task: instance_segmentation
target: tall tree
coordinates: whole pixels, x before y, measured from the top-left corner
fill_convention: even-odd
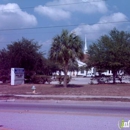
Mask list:
[[[10,72],[10,67],[9,56],[8,52],[5,48],[1,50],[0,51],[0,75],[8,75]]]
[[[5,48],[1,50],[0,51],[0,70],[3,69],[8,69],[10,67],[10,63],[8,62],[9,58],[8,52]]]
[[[78,73],[79,69],[78,62],[76,61],[74,62],[70,62],[68,66],[69,66],[68,69],[71,73],[72,72],[77,71]]]
[[[67,30],[63,30],[61,34],[62,35],[57,35],[57,36],[53,38],[53,40],[49,53],[49,58],[54,61],[58,63],[63,67],[64,77],[64,87],[67,87],[67,75],[69,64],[70,62],[74,62],[77,59],[82,59],[83,57],[83,50],[82,52],[83,46],[83,41],[80,39],[81,38],[73,33],[69,33]]]
[[[88,64],[95,67],[99,69],[104,69],[111,70],[113,74],[113,83],[115,83],[115,78],[118,71],[129,65],[130,57],[130,33],[129,33],[122,31],[118,31],[118,30],[114,28],[114,29],[110,31],[109,35],[105,35],[100,38],[97,42],[98,43],[92,43],[94,44],[90,45],[88,53],[90,54]]]
[[[9,59],[11,68],[12,67],[21,67],[26,69],[24,70],[32,70],[37,71],[39,68],[39,64],[42,65],[43,59],[43,53],[42,53],[39,51],[41,47],[42,46],[38,44],[38,43],[33,40],[30,40],[23,38],[21,40],[13,42],[12,44],[7,45],[7,47],[8,53],[10,58]]]

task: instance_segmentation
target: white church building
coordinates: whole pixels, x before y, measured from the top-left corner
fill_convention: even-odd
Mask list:
[[[95,70],[93,66],[92,68],[88,70],[84,69],[82,69],[77,72],[77,76],[90,77],[95,75]],[[79,60],[77,60],[78,66],[80,68],[84,67],[85,69],[87,66],[87,64]],[[87,55],[88,49],[87,44],[87,40],[85,35],[85,40],[84,51],[84,55]]]
[[[68,71],[67,75],[69,75],[73,77],[74,77],[78,76],[76,77],[80,76],[85,77],[89,77],[97,75],[100,75],[98,74],[100,73],[96,72],[96,68],[92,67],[92,68],[88,70],[84,69],[88,66],[87,65],[85,62],[78,60],[77,61],[79,69],[79,71]],[[85,35],[85,40],[84,51],[83,49],[84,53],[84,56],[87,55],[88,51],[87,42],[86,36]],[[101,73],[108,76],[110,76],[112,75],[112,71],[107,70],[107,71]],[[62,73],[61,71],[61,75],[64,75],[63,71]],[[60,72],[55,73],[58,75],[59,73]],[[119,71],[118,73],[120,73]]]
[[[86,68],[87,64],[79,60],[77,60],[78,68],[79,66],[79,71],[68,71],[67,75],[74,77],[78,76],[87,77],[85,76],[90,77],[95,75],[95,70],[93,66],[90,70],[87,71],[85,68]],[[88,51],[87,45],[87,41],[85,36],[85,40],[84,51],[84,55],[86,55]],[[64,75],[64,72],[61,72],[61,75]],[[58,75],[59,72],[55,73]],[[84,69],[80,69],[80,68],[84,68]]]

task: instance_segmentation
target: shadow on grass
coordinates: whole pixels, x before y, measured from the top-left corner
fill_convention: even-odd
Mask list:
[[[114,83],[98,83],[94,85],[125,85],[130,83],[128,83],[123,82],[119,83],[121,82],[118,82]],[[95,84],[90,84],[93,85]]]
[[[69,85],[68,83],[67,88],[76,88],[85,87],[82,85],[70,84]],[[55,85],[52,87],[59,88],[64,88],[63,84],[61,85]]]

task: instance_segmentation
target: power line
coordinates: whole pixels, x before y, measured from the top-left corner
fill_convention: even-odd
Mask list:
[[[14,42],[18,40],[10,40],[12,41],[0,42],[1,45],[1,43],[4,44],[9,44]],[[91,40],[86,41],[89,43],[94,42]],[[50,42],[51,42],[51,41],[50,40]]]
[[[47,5],[45,5],[49,7],[58,6],[66,6],[70,5],[83,4],[83,3],[87,4],[97,2],[108,1],[106,0],[99,0],[93,1],[95,0],[91,1],[85,1],[79,2],[69,3],[59,4]],[[23,10],[27,9],[31,9],[36,7],[33,6],[31,7],[21,7],[20,9],[25,9]],[[15,8],[17,9],[1,9],[0,11],[9,10],[17,10],[20,8]]]
[[[49,5],[46,6],[56,6],[69,5],[79,4],[88,3],[99,2],[104,1],[108,1],[106,0],[100,0],[96,1],[85,1],[79,2],[69,3],[61,4]]]
[[[52,28],[56,28],[67,27],[80,26],[91,25],[104,24],[113,24],[118,23],[116,24],[121,23],[129,23],[130,21],[118,21],[114,22],[103,22],[92,24],[85,24],[87,23],[79,25],[80,24],[77,24],[66,25],[62,25],[48,26],[44,26],[38,27],[24,28],[12,28],[0,29],[0,31],[12,31],[23,30],[28,30],[37,29],[41,29],[45,28],[43,29]]]

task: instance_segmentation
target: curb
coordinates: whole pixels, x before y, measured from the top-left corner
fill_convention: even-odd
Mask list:
[[[8,101],[13,101],[11,102],[15,101],[15,98],[20,98],[33,99],[40,100],[38,99],[42,100],[49,99],[58,100],[56,99],[61,100],[109,100],[107,101],[111,100],[113,101],[114,100],[119,101],[117,100],[122,101],[130,101],[130,97],[128,96],[94,96],[90,95],[92,96],[78,95],[12,95],[8,94],[10,95],[4,94],[0,94],[0,97],[7,98],[9,98],[5,100]]]

